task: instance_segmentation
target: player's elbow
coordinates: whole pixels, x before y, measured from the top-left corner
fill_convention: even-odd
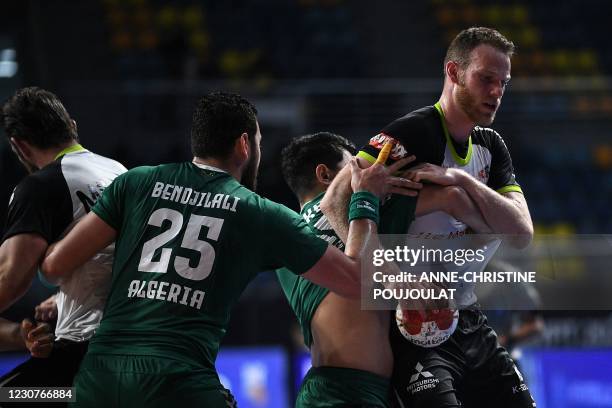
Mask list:
[[[328,214],[332,211],[332,207],[331,198],[330,199],[331,194],[325,194],[319,203],[320,209],[323,213],[324,214]]]
[[[332,291],[341,296],[349,299],[354,300],[360,299],[361,292],[360,287],[360,281],[347,281],[346,284],[341,287],[338,287],[333,290]]]
[[[474,206],[471,203],[471,199],[466,191],[462,188],[458,186],[445,186],[442,188],[443,198],[443,205],[444,203],[443,211],[457,219],[461,220],[466,212],[472,211]]]
[[[328,289],[338,295],[346,298],[355,300],[360,298],[361,291],[360,284],[360,261],[353,261],[351,267],[347,268],[343,273],[338,276],[342,278],[329,282]]]
[[[511,231],[505,232],[508,234],[512,234],[510,241],[513,247],[518,249],[522,249],[528,246],[532,242],[534,234],[534,228],[530,213],[523,195],[519,193],[511,193],[515,195],[509,197],[512,203],[518,210],[515,215],[509,221]]]
[[[9,263],[3,263],[0,267],[0,311],[3,311],[15,301],[23,296],[29,288],[31,283],[31,277],[25,273],[17,275],[10,272],[16,270],[16,266]]]
[[[355,270],[351,271],[349,277],[347,278],[346,292],[343,296],[352,299],[359,299],[361,294],[361,269],[360,262],[358,261],[354,263],[356,263]]]
[[[56,281],[63,277],[65,270],[59,264],[57,257],[53,254],[51,254],[46,257],[41,265],[40,269],[45,278],[51,282]]]
[[[519,249],[523,249],[530,245],[533,239],[534,233],[533,224],[530,222],[521,222],[516,225],[515,231],[513,231],[511,236],[510,243],[514,248]]]

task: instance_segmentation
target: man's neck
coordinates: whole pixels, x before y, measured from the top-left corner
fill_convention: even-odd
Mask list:
[[[445,90],[442,94],[439,101],[441,106],[447,128],[451,138],[458,143],[463,143],[467,141],[475,125],[474,123],[453,100],[451,93]]]
[[[298,197],[299,202],[300,206],[300,210],[308,203],[313,200],[326,190],[324,189],[326,188],[315,188],[310,191]]]
[[[37,156],[34,160],[39,169],[44,167],[56,160],[61,154],[61,153],[70,148],[79,144],[76,140],[74,140],[61,146],[56,148],[52,148],[43,150],[39,150]]]
[[[231,165],[225,160],[214,158],[206,158],[194,157],[193,160],[194,163],[213,167],[218,169],[224,171],[232,176],[240,182],[242,177],[242,172],[236,167]]]

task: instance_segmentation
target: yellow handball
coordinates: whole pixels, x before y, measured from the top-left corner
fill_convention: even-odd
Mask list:
[[[385,144],[379,153],[379,154],[376,161],[377,164],[385,165],[386,162],[390,154],[393,147],[394,143],[390,141],[389,141],[385,143]]]

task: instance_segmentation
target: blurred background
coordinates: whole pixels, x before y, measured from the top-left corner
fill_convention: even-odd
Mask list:
[[[612,230],[612,48],[610,44],[612,5],[608,0],[525,1],[443,0],[396,1],[336,0],[197,1],[123,0],[57,1],[2,1],[0,16],[0,99],[4,101],[19,87],[37,85],[56,92],[78,124],[80,139],[86,148],[121,161],[128,167],[191,159],[188,140],[193,103],[210,90],[229,90],[241,93],[257,105],[263,138],[263,160],[260,168],[259,193],[298,210],[297,203],[281,178],[278,152],[293,136],[325,130],[339,133],[361,144],[377,133],[386,124],[405,113],[437,101],[442,85],[442,61],[449,42],[463,28],[480,24],[498,29],[518,46],[512,62],[512,79],[493,127],[502,134],[511,152],[517,175],[528,201],[538,234],[569,236],[576,234],[610,234]],[[612,316],[609,311],[489,312],[490,320],[519,361],[539,407],[612,407]],[[265,273],[252,283],[235,309],[218,366],[226,385],[230,386],[242,407],[289,407],[308,361],[293,315],[272,273]],[[0,216],[4,221],[10,192],[25,174],[2,136],[0,140]],[[36,282],[26,299],[3,315],[19,320],[50,292]],[[585,270],[578,256],[567,263],[578,277]],[[12,354],[2,360],[7,368],[24,356]]]

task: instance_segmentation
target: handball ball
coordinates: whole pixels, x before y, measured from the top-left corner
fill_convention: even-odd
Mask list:
[[[440,345],[450,337],[457,327],[459,315],[459,311],[455,309],[445,309],[421,311],[415,310],[402,310],[399,305],[396,310],[396,323],[401,334],[409,341],[416,345],[423,347],[434,347]]]

